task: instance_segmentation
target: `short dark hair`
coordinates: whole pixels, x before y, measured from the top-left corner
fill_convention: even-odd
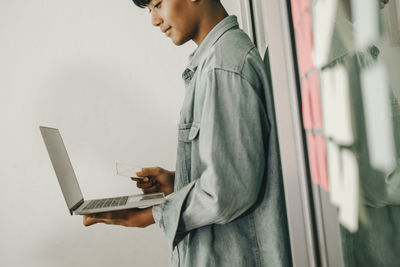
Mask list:
[[[142,8],[148,7],[146,6],[152,1],[150,0],[133,0],[134,4],[139,7]]]
[[[147,5],[153,0],[134,0],[132,1],[136,4],[135,5],[141,8],[143,8],[147,7]],[[220,2],[220,0],[219,0],[215,0],[213,1]]]

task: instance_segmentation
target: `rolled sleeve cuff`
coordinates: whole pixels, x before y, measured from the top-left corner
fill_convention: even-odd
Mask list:
[[[163,209],[162,205],[157,205],[152,207],[152,211],[153,217],[155,221],[156,225],[158,225],[161,229],[163,224],[162,221],[162,215]]]
[[[156,223],[163,231],[167,239],[168,244],[172,249],[182,240],[186,233],[178,233],[178,228],[180,221],[182,211],[182,207],[187,197],[194,185],[196,181],[194,181],[177,191],[168,196],[166,202],[160,205],[153,206],[152,211],[153,216]]]

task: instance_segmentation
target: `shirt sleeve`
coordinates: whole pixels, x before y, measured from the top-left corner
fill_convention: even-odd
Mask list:
[[[153,208],[153,214],[157,223],[164,231],[171,247],[175,246],[189,231],[211,224],[225,224],[237,218],[254,205],[257,199],[264,174],[266,158],[264,149],[269,130],[267,118],[262,99],[259,93],[262,89],[253,87],[249,82],[238,73],[217,69],[208,72],[202,82],[195,90],[205,90],[200,122],[199,143],[199,157],[204,170],[199,178],[176,192],[170,195],[165,203]]]

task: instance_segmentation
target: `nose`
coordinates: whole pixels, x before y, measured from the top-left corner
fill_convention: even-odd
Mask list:
[[[156,13],[158,12],[153,11],[152,14],[152,22],[153,26],[157,26],[156,27],[161,25],[163,21],[161,17]]]

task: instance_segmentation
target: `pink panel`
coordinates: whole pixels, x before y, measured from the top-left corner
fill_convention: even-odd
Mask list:
[[[309,11],[308,11],[303,14],[302,25],[303,23],[303,33],[304,37],[303,39],[305,43],[304,45],[305,47],[306,63],[305,61],[307,71],[314,67],[313,54],[313,43],[312,24],[311,15]]]
[[[317,152],[315,136],[312,134],[307,132],[308,157],[309,159],[310,168],[311,178],[314,183],[319,184],[319,178],[318,163]]]
[[[303,36],[302,33],[302,24],[301,24],[295,29],[296,37],[296,43],[297,59],[299,68],[300,76],[304,75],[306,72],[304,64],[305,59],[304,58],[305,53]]]
[[[322,134],[318,134],[315,136],[316,138],[317,158],[318,164],[319,180],[321,188],[325,190],[325,191],[329,191],[328,169],[327,164],[327,159],[325,142],[325,138]]]
[[[309,79],[309,83],[311,95],[312,116],[313,126],[314,129],[322,129],[323,124],[321,108],[321,105],[320,90],[318,72],[316,71],[312,71],[314,72],[311,72],[308,78]]]
[[[299,5],[301,12],[303,12],[309,9],[309,6],[310,0],[299,0]]]
[[[301,9],[300,0],[293,0],[291,1],[292,15],[294,26],[295,27],[296,27],[300,24],[301,16]]]
[[[314,63],[313,62],[313,40],[312,29],[311,16],[309,10],[303,14],[301,22],[297,28],[296,26],[296,44],[299,64],[300,70],[300,74],[303,75],[313,68]]]
[[[311,98],[311,96],[308,81],[305,77],[301,82],[302,86],[301,84],[302,90],[301,88],[302,106],[303,126],[306,129],[311,129],[313,125],[312,120]]]

